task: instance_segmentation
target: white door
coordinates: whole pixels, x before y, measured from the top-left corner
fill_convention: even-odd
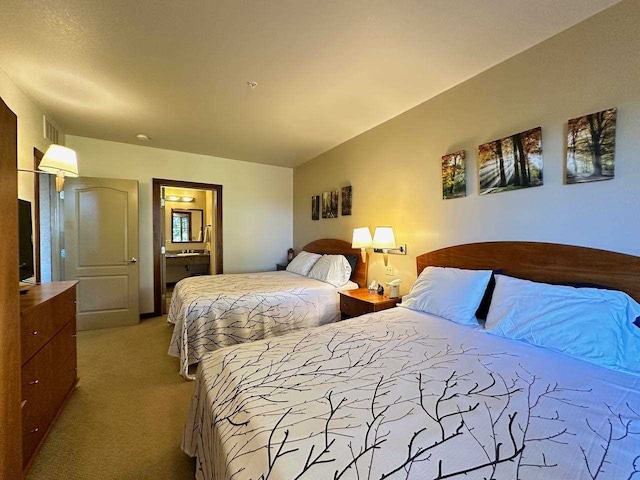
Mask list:
[[[135,324],[139,322],[138,207],[138,181],[130,180],[81,177],[65,179],[64,192],[64,244],[66,255],[64,262],[65,280],[79,280],[77,299],[77,326],[79,330],[93,329]]]

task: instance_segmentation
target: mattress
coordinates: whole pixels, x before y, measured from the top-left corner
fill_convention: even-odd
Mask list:
[[[307,331],[301,331],[277,338],[222,349],[204,358],[198,371],[192,403],[183,438],[183,451],[197,459],[197,479],[210,479],[392,479],[560,479],[564,478],[635,479],[640,469],[640,378],[588,364],[552,351],[486,334],[481,328],[463,326],[438,318],[399,307]]]
[[[173,293],[167,321],[175,325],[168,354],[180,358],[180,373],[186,378],[191,378],[188,373],[189,365],[198,363],[204,355],[222,347],[273,337],[301,329],[306,329],[333,322],[340,318],[338,291],[357,288],[357,283],[351,282],[339,288],[323,282],[285,271],[190,277],[177,283]]]

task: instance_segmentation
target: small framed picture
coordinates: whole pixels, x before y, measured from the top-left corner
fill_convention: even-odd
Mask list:
[[[465,151],[463,150],[446,155],[442,157],[442,175],[443,199],[450,199],[464,197],[466,196],[466,178]]]
[[[341,191],[342,195],[342,215],[347,216],[352,214],[352,186],[345,186],[347,187],[342,187]]]
[[[312,207],[312,214],[311,216],[312,220],[319,220],[320,216],[320,196],[318,195],[314,195],[311,197],[312,203],[311,201]]]
[[[614,179],[614,165],[616,120],[617,112],[616,108],[582,116],[568,121],[567,140],[567,151],[565,165],[565,184],[582,183]]]
[[[336,189],[336,191],[324,192],[322,196],[322,218],[337,218],[338,214],[338,203],[339,193]]]

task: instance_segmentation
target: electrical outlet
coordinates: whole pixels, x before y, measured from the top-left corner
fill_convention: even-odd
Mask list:
[[[388,276],[393,276],[393,266],[391,265],[389,265],[385,267],[385,274]]]

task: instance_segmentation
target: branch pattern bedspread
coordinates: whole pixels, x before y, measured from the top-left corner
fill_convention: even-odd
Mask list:
[[[340,318],[338,289],[329,284],[285,271],[192,277],[183,280],[176,285],[173,293],[167,321],[175,325],[168,354],[180,357],[180,374],[189,379],[188,366],[199,362],[203,355],[222,347],[282,335],[289,332],[334,322]],[[351,288],[357,288],[356,284],[350,282]]]
[[[556,478],[636,480],[640,479],[640,379],[575,360],[543,349],[489,335],[478,328],[465,327],[421,313],[398,308],[307,331],[217,351],[201,361],[182,448],[197,459],[196,478],[221,480],[360,479],[543,479]]]

